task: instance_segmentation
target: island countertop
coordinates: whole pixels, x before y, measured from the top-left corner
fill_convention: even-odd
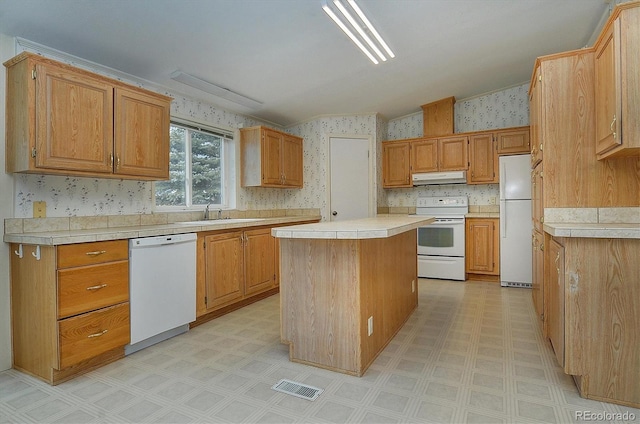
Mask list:
[[[414,230],[421,226],[434,222],[434,217],[419,215],[379,215],[375,217],[344,221],[326,222],[279,227],[272,229],[272,235],[277,238],[296,239],[364,239],[387,238],[409,231]]]

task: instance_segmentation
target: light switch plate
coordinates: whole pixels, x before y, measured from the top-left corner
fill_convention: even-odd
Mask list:
[[[34,201],[33,204],[33,217],[36,218],[45,218],[46,216],[46,202],[44,201]]]

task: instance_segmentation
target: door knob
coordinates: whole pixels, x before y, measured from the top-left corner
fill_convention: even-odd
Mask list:
[[[332,215],[335,216],[337,216],[338,212],[334,210],[333,212],[332,210]]]

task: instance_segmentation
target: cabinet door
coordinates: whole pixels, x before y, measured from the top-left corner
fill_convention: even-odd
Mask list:
[[[537,314],[540,320],[544,321],[545,317],[544,310],[544,255],[543,246],[544,236],[538,231],[533,229],[532,236],[532,287],[532,297],[534,306]]]
[[[243,276],[244,265],[243,256],[243,233],[239,231],[218,235],[205,236],[205,267],[206,301],[207,309],[210,310],[241,298],[243,294]]]
[[[292,136],[284,135],[282,141],[282,165],[283,185],[302,188],[303,186],[303,144],[302,139]]]
[[[262,152],[261,156],[262,168],[262,184],[267,185],[282,185],[281,152],[283,135],[279,133],[268,129],[263,129],[262,140]]]
[[[530,136],[529,127],[506,131],[497,131],[496,133],[497,151],[499,155],[506,154],[523,154],[530,153],[531,148],[530,143]]]
[[[112,349],[127,345],[130,341],[130,328],[129,301],[117,305],[58,321],[59,347],[59,362],[57,369],[61,370],[99,355]]]
[[[531,149],[531,164],[533,169],[542,159],[542,147],[541,124],[543,117],[541,99],[541,69],[537,68],[530,92],[530,127]]]
[[[619,95],[621,89],[619,76],[621,67],[619,50],[620,28],[619,17],[608,28],[597,48],[595,56],[595,107],[596,141],[596,153],[601,154],[621,144],[622,139],[620,130],[621,114],[621,102]]]
[[[409,142],[388,142],[383,144],[383,187],[411,187],[410,166],[410,146]]]
[[[532,215],[533,225],[536,231],[543,233],[543,224],[544,220],[543,215],[543,164],[541,163],[532,170]]]
[[[496,224],[496,219],[484,219],[470,218],[466,220],[466,271],[469,273],[476,273],[497,275],[498,268],[496,259],[498,255]]]
[[[159,179],[169,179],[169,102],[161,99],[132,90],[118,87],[115,91],[115,139],[114,143],[115,157],[114,173],[119,174]]]
[[[467,184],[479,184],[498,183],[499,177],[496,171],[498,168],[498,157],[495,150],[494,134],[490,133],[480,134],[469,136],[469,171],[467,175]]]
[[[545,264],[544,268],[546,273],[545,283],[548,284],[548,299],[549,303],[548,312],[548,335],[560,366],[564,368],[565,360],[564,352],[565,348],[565,333],[564,270],[564,247],[552,239],[548,244],[546,251]]]
[[[433,172],[438,171],[438,139],[424,139],[411,142],[411,172],[414,173]]]
[[[36,68],[36,167],[72,171],[90,171],[94,173],[112,173],[113,143],[113,89],[110,84],[66,68],[59,68],[51,64],[39,63]]]
[[[244,250],[245,256],[245,288],[244,295],[247,296],[272,288],[275,283],[276,274],[275,265],[275,239],[271,234],[271,229],[262,229],[245,231],[245,246]]]
[[[468,137],[464,136],[462,137],[454,137],[439,139],[438,154],[439,171],[468,170],[468,157],[467,153],[468,145]]]

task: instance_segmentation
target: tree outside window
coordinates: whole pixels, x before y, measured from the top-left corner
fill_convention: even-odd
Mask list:
[[[156,206],[184,206],[205,205],[209,204],[224,205],[224,186],[223,159],[224,137],[202,129],[197,129],[177,123],[172,123],[170,127],[170,165],[169,169],[170,179],[165,181],[156,182],[155,186]]]

